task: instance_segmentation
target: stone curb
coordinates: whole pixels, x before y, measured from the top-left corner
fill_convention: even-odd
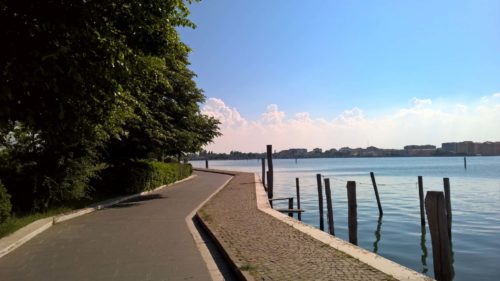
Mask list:
[[[0,240],[0,258],[6,255],[34,237],[49,228],[53,225],[53,217],[47,217],[49,218],[40,219],[22,228],[10,235],[1,239]]]
[[[223,246],[223,242],[218,239],[217,236],[204,221],[201,214],[199,212],[204,205],[225,187],[229,184],[230,181],[228,181],[202,204],[196,211],[195,217],[194,217],[213,242],[221,254],[224,259],[229,265],[233,272],[239,280],[248,281],[253,281],[255,280],[248,271],[241,270],[242,265],[237,262],[235,258],[232,258],[233,254],[228,251],[229,248]],[[207,172],[216,173],[234,176],[241,172],[223,170],[209,169],[196,168],[192,170]]]
[[[242,172],[237,171],[224,170],[214,169],[197,168],[193,168],[193,171],[197,171],[206,172],[222,174],[233,176],[237,175],[238,174]]]
[[[94,204],[86,208],[76,210],[66,214],[58,215],[37,220],[9,235],[0,239],[0,259],[37,235],[48,229],[53,225],[62,222],[87,214],[122,202],[128,200],[155,192],[163,188],[167,187],[190,180],[196,177],[196,175],[192,175],[188,177],[170,184],[161,186],[149,191],[145,191],[136,194],[118,197]]]
[[[220,271],[206,244],[202,238],[199,232],[194,223],[194,220],[199,223],[202,224],[199,217],[197,216],[197,212],[209,201],[226,186],[231,181],[233,177],[231,177],[225,182],[214,192],[206,199],[195,208],[185,219],[186,223],[196,245],[206,265],[212,280],[213,281],[224,281],[223,275]]]
[[[339,251],[340,251],[378,270],[399,280],[429,281],[434,279],[403,266],[376,254],[354,245],[311,226],[294,219],[273,209],[270,204],[263,186],[258,175],[254,173],[255,179],[256,196],[257,206],[259,210],[283,222],[308,235],[315,239],[320,241]]]
[[[253,277],[249,272],[241,269],[242,265],[237,262],[235,258],[231,257],[235,255],[229,252],[229,247],[224,247],[223,242],[218,239],[216,235],[205,222],[198,211],[195,218],[200,224],[200,225],[207,233],[223,257],[228,263],[238,279],[244,281],[256,281]]]

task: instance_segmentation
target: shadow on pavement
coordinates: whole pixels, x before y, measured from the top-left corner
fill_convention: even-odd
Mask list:
[[[232,281],[239,280],[235,275],[230,265],[226,261],[223,257],[222,253],[218,249],[217,247],[195,217],[193,217],[192,220],[193,223],[207,247],[216,264],[224,279],[225,280]]]
[[[165,197],[160,194],[147,194],[149,195],[145,195],[130,199],[123,202],[123,203],[138,202],[148,201],[152,200],[161,199],[165,199],[169,197]]]
[[[141,205],[140,202],[144,202],[154,200],[162,199],[166,199],[169,197],[163,196],[160,194],[148,194],[150,195],[145,195],[130,199],[114,205],[108,207],[105,209],[110,209],[127,208],[136,206]]]

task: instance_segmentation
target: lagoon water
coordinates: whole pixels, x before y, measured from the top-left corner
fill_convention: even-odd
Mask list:
[[[329,178],[331,183],[335,226],[335,233],[340,239],[348,240],[347,221],[347,199],[346,184],[349,179],[357,182],[358,224],[358,240],[359,246],[434,278],[432,255],[432,248],[428,226],[423,230],[420,224],[420,215],[417,176],[423,176],[424,192],[431,190],[443,191],[442,177],[450,177],[452,213],[453,217],[452,237],[453,264],[455,275],[454,280],[500,280],[500,157],[467,157],[467,169],[464,169],[462,157],[394,157],[392,158],[356,158],[304,159],[277,159],[273,160],[275,175],[275,197],[290,196],[295,197],[295,177],[300,178],[301,194],[301,208],[305,210],[302,216],[304,222],[319,228],[316,176],[318,172],[325,178]],[[214,161],[209,162],[210,168],[255,172],[261,176],[261,160]],[[384,215],[379,221],[378,210],[369,172],[375,172]],[[204,167],[205,161],[192,161],[193,167]],[[325,215],[325,227],[327,230],[327,221]]]

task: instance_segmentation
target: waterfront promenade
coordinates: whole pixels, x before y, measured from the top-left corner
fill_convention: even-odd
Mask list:
[[[16,280],[134,280],[210,280],[210,275],[185,221],[186,217],[200,204],[230,178],[230,176],[210,173],[196,172],[198,176],[191,180],[174,185],[144,196],[55,225],[0,259],[0,281]]]
[[[348,253],[338,250],[333,246],[322,242],[311,236],[324,237],[325,233],[309,235],[310,231],[301,231],[266,211],[261,208],[260,197],[264,195],[264,200],[267,200],[265,194],[256,194],[256,188],[260,186],[253,173],[235,173],[234,177],[227,186],[211,199],[198,213],[203,222],[220,244],[234,264],[233,266],[242,270],[246,279],[251,280],[362,280],[432,280],[430,278],[386,260],[381,257],[352,246],[341,246],[348,249]],[[352,255],[366,260],[371,259],[371,263],[399,277],[395,278],[353,257]],[[338,240],[337,244],[349,244],[343,241]],[[329,240],[335,238],[325,238]]]
[[[197,170],[195,178],[119,204],[55,225],[12,252],[0,259],[0,276],[2,281],[19,280],[215,280],[234,280],[235,276],[229,273],[231,265],[243,280],[396,280],[392,276],[359,260],[358,256],[338,250],[330,244],[290,225],[262,208],[262,202],[267,202],[266,195],[257,192],[259,185],[253,173],[225,172],[221,174]],[[198,249],[186,221],[187,217],[191,218],[194,210],[225,183],[228,184],[208,201],[198,213],[198,218],[221,247],[221,251],[228,255],[226,261],[221,261],[218,251],[209,245],[210,253],[215,254],[217,266],[223,272],[214,272],[214,268],[207,270],[207,251]],[[415,272],[400,280],[427,280],[431,279]],[[375,263],[381,264],[383,258],[376,257]]]

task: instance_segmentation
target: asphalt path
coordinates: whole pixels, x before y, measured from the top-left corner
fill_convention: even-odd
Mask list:
[[[132,200],[55,225],[26,243],[19,248],[0,259],[0,281],[17,280],[131,280],[135,281],[148,280],[210,280],[210,275],[185,221],[186,217],[200,204],[230,178],[230,176],[203,172],[195,172],[198,177]]]

